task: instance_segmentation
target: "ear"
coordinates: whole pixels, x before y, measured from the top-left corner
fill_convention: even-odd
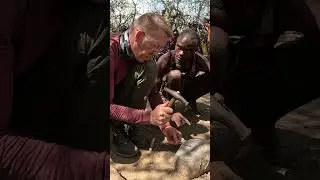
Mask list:
[[[209,23],[205,23],[204,25],[207,31],[210,31],[210,24]]]
[[[142,41],[144,36],[145,36],[145,32],[143,30],[139,29],[137,29],[135,35],[136,42],[139,44],[141,44]]]

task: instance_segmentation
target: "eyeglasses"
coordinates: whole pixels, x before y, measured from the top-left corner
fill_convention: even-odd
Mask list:
[[[149,50],[153,50],[155,52],[161,51],[159,50],[162,48],[163,44],[161,44],[157,41],[159,40],[157,40],[148,35],[145,35],[145,39],[147,40],[149,45],[145,48]]]

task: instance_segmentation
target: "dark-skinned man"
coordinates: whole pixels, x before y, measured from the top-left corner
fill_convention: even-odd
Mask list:
[[[209,88],[208,84],[209,78],[208,73],[210,70],[208,63],[203,59],[196,53],[199,47],[200,39],[197,33],[194,30],[188,29],[181,32],[177,39],[175,49],[168,52],[160,57],[157,62],[158,73],[157,82],[158,89],[161,91],[162,87],[165,86],[176,91],[180,91],[186,100],[190,102],[191,107],[195,113],[199,113],[196,103],[196,99],[209,92]],[[166,98],[164,92],[162,92],[163,98]],[[200,71],[205,73],[199,73]]]

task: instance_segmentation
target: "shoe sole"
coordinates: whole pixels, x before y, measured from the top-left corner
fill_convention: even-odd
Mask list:
[[[119,156],[126,158],[131,158],[136,156],[140,153],[141,153],[139,149],[138,149],[137,153],[131,155],[125,154],[120,153],[114,150],[116,149],[113,148],[113,144],[111,144],[110,151]]]
[[[135,154],[133,155],[124,154],[117,152],[112,152],[119,156],[126,158],[132,158],[136,156],[140,153],[140,151]]]

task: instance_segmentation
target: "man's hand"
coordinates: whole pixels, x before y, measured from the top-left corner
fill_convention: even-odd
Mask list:
[[[170,121],[172,113],[173,113],[173,109],[170,107],[168,107],[169,101],[166,102],[166,103],[158,105],[151,113],[151,124],[158,126],[162,125]]]
[[[186,123],[190,125],[190,123],[181,113],[177,112],[178,113],[174,113],[171,117],[171,121],[176,122],[174,123],[178,126],[176,127],[179,127]]]
[[[173,144],[175,145],[180,144],[181,140],[181,132],[176,129],[173,127],[169,125],[167,125],[162,131],[162,132],[165,136],[166,137],[169,144]]]

